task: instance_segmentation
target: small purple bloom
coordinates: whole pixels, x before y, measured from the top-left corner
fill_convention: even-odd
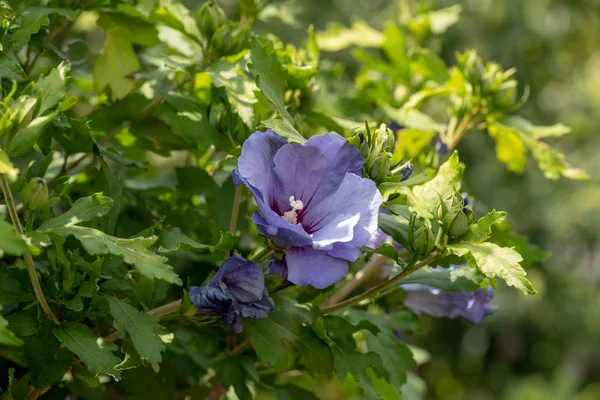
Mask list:
[[[413,171],[413,167],[412,163],[408,162],[406,166],[402,169],[401,173],[402,173],[401,181],[404,181],[408,179],[412,173]]]
[[[444,156],[449,153],[449,150],[446,144],[443,142],[439,140],[437,140],[435,144],[435,149],[437,153],[441,156]]]
[[[213,277],[206,285],[201,287],[195,286],[190,287],[189,296],[192,302],[203,315],[215,315],[220,316],[224,324],[232,327],[235,332],[241,332],[243,328],[241,321],[242,316],[254,319],[265,319],[274,309],[274,304],[265,287],[263,270],[255,261],[248,261],[238,256],[233,256],[224,262],[221,267]]]
[[[498,309],[489,302],[494,297],[494,291],[491,289],[479,289],[474,292],[450,292],[422,284],[407,284],[400,287],[407,292],[404,301],[405,305],[412,309],[415,313],[424,313],[436,317],[444,317],[452,319],[461,317],[466,319],[475,324],[479,324],[485,317],[494,313]]]
[[[311,285],[317,288],[324,288],[343,278],[347,274],[349,261],[355,261],[361,254],[361,247],[378,235],[377,217],[382,198],[374,182],[361,176],[365,161],[358,149],[341,136],[332,133],[312,137],[302,144],[292,144],[268,130],[264,132],[255,132],[244,143],[237,170],[233,173],[236,184],[246,183],[252,193],[260,210],[252,216],[259,232],[273,241],[276,246],[287,249],[286,260],[289,281],[298,285]]]

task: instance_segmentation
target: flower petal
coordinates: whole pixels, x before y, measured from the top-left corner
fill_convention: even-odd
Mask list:
[[[246,304],[240,304],[241,313],[243,317],[248,317],[254,319],[264,319],[268,318],[268,313],[274,311],[274,303],[270,296],[268,292],[265,287],[263,294],[263,298],[259,301]]]
[[[383,199],[374,182],[352,173],[347,173],[335,192],[309,210],[304,218],[303,223],[304,229],[313,234],[313,241],[319,246],[335,242],[349,242],[357,247],[363,246],[372,238],[378,236],[378,211]],[[352,218],[353,224],[340,224],[340,217]],[[353,225],[351,235],[347,232]]]
[[[338,188],[347,172],[362,176],[362,169],[365,161],[359,150],[345,139],[339,135],[331,133],[312,137],[302,144],[288,144],[280,148],[275,155],[274,162],[275,166],[274,171],[281,185],[281,191],[276,196],[280,210],[289,209],[289,197],[292,196],[303,201],[305,208],[309,208],[317,204]]]
[[[310,247],[292,248],[286,253],[286,260],[288,267],[288,280],[297,285],[311,285],[319,289],[325,288],[343,278],[348,273],[348,262],[338,258],[331,257],[322,251],[316,250]]]
[[[234,255],[223,263],[221,267],[212,279],[208,286],[213,287],[218,287],[231,296],[236,300],[240,302],[251,302],[261,300],[264,288],[264,276],[262,268],[255,261],[248,261],[238,256]]]
[[[228,309],[232,301],[231,297],[225,293],[219,288],[204,286],[200,287],[196,286],[191,286],[189,290],[189,297],[194,306],[206,313],[216,315],[220,314]]]
[[[331,256],[336,258],[340,258],[352,262],[357,260],[361,256],[362,252],[359,248],[349,243],[334,243],[331,249],[327,251],[327,254]]]
[[[238,176],[258,190],[267,204],[271,200],[270,196],[274,193],[277,185],[277,178],[273,172],[274,166],[274,157],[277,151],[287,143],[285,139],[275,134],[270,130],[263,132],[258,131],[254,133],[244,142],[241,154],[238,161]],[[235,182],[239,183],[239,178]]]
[[[421,284],[407,284],[400,287],[407,292],[404,302],[407,306],[417,313],[423,313],[437,317],[444,317],[452,319],[462,317],[476,324],[480,323],[485,317],[495,312],[497,308],[490,303],[490,299],[493,294],[481,289],[474,292],[449,292]]]
[[[300,224],[293,225],[288,223],[279,216],[280,220],[276,220],[274,224],[271,224],[264,219],[259,213],[255,212],[252,218],[253,222],[255,223],[260,234],[272,240],[275,245],[281,248],[305,246],[312,244],[312,240],[308,234],[304,230]],[[268,211],[264,212],[269,215]],[[286,227],[281,226],[286,225]]]

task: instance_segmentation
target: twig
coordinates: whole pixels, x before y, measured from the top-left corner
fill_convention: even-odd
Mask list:
[[[229,226],[229,230],[234,236],[237,228],[237,223],[239,216],[239,209],[241,200],[242,192],[243,187],[241,185],[236,187],[234,197],[233,207]]]
[[[352,280],[331,295],[329,299],[326,301],[325,306],[336,304],[343,300],[364,282],[374,273],[379,270],[384,265],[390,261],[381,255],[374,255],[374,257],[359,271],[355,274]]]
[[[363,300],[377,297],[382,292],[398,283],[402,279],[419,269],[427,265],[432,261],[439,256],[440,252],[436,250],[423,260],[412,267],[407,269],[395,276],[368,290],[347,300],[331,305],[321,307],[321,312],[325,314],[334,312],[351,306],[358,303]]]
[[[29,254],[24,254],[23,257],[26,263],[29,276],[37,299],[46,315],[58,325],[60,325],[60,323],[51,309],[46,300],[41,287],[39,281],[32,256]],[[11,219],[16,232],[21,236],[24,232],[15,205],[14,200],[7,177],[3,174],[0,174],[0,181]]]

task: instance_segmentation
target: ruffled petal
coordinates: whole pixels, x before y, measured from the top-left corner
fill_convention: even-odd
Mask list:
[[[361,249],[349,243],[334,243],[331,249],[327,251],[327,254],[331,256],[336,258],[340,258],[351,262],[355,261],[360,257],[362,253]]]
[[[338,258],[331,257],[322,251],[316,250],[310,247],[303,247],[290,249],[286,255],[286,261],[288,268],[288,280],[297,285],[311,285],[319,289],[325,288],[343,278],[348,273],[348,262]]]
[[[382,202],[382,198],[374,182],[360,177],[352,173],[347,173],[337,190],[328,197],[309,210],[302,221],[305,230],[313,235],[313,241],[318,247],[337,242],[349,242],[356,247],[360,247],[366,244],[370,239],[378,236],[377,216],[379,208]],[[347,222],[341,222],[346,218]]]
[[[288,144],[282,147],[275,156],[274,161],[275,166],[274,171],[282,190],[276,194],[276,199],[281,210],[289,210],[289,197],[293,196],[297,199],[302,200],[306,209],[303,213],[306,213],[309,208],[318,203],[338,188],[347,172],[362,176],[362,169],[365,161],[358,149],[341,136],[333,133],[310,137],[304,144]]]
[[[264,200],[268,205],[271,200],[271,196],[277,191],[277,178],[273,172],[274,168],[274,157],[278,150],[287,143],[285,139],[275,134],[270,130],[263,132],[258,131],[254,133],[244,142],[238,164],[237,177],[234,173],[234,182],[239,183],[241,178],[260,192]]]
[[[238,256],[234,255],[223,263],[221,267],[212,279],[208,286],[213,287],[218,287],[231,296],[236,300],[240,302],[251,302],[261,300],[264,288],[264,277],[262,268],[255,261],[248,261]]]
[[[263,294],[262,300],[246,304],[240,304],[240,308],[242,316],[254,319],[264,319],[268,318],[268,313],[274,311],[274,303],[270,296],[268,292],[265,287]]]
[[[230,306],[232,301],[231,297],[226,294],[221,289],[207,286],[197,287],[199,286],[191,286],[189,290],[189,297],[194,306],[201,310],[206,314],[219,315],[227,311]]]

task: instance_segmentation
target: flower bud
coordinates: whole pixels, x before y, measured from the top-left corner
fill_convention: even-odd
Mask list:
[[[459,237],[465,233],[468,227],[468,218],[465,213],[461,211],[454,219],[450,225],[448,232],[448,236],[455,238]]]
[[[369,145],[366,137],[363,133],[359,133],[352,136],[348,139],[349,142],[360,150],[361,154],[365,159],[368,157],[369,153]]]
[[[215,2],[209,1],[200,9],[197,16],[198,26],[201,33],[209,40],[217,30],[220,27],[227,22],[227,18],[222,8],[218,6]]]
[[[390,156],[386,153],[381,154],[383,155],[378,156],[375,160],[373,164],[369,169],[368,174],[371,179],[376,181],[384,178],[389,174],[390,168]]]
[[[41,178],[34,178],[21,190],[21,200],[24,206],[28,210],[36,210],[42,207],[48,200],[48,189],[45,181]]]
[[[210,43],[210,45],[215,54],[222,55],[227,55],[232,45],[232,35],[231,28],[227,25],[221,25],[217,30],[212,36]]]
[[[433,250],[435,243],[434,235],[421,218],[418,218],[413,214],[409,220],[408,241],[413,252],[420,256],[425,256],[431,253]]]
[[[464,205],[463,199],[461,195],[455,192],[449,192],[443,197],[437,212],[437,216],[439,221],[441,221],[442,228],[447,231],[449,230],[452,223],[459,213],[463,213],[462,212]]]

